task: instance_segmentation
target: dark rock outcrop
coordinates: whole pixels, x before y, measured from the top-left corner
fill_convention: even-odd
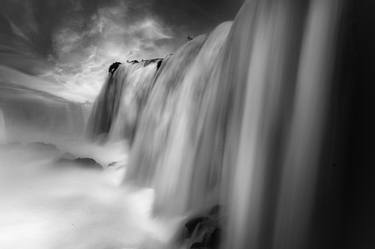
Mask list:
[[[137,60],[128,60],[125,62],[132,64],[136,64],[140,62]]]
[[[221,230],[219,214],[220,208],[219,206],[214,206],[209,212],[189,218],[184,224],[183,228],[178,233],[176,240],[176,244],[181,245],[185,245],[186,248],[195,249],[218,249],[220,244]]]
[[[137,60],[127,60],[126,62],[130,64],[135,64],[142,63],[144,67],[145,67],[151,64],[156,63],[157,65],[157,70],[159,69],[163,61],[163,58],[155,58],[151,59],[142,59],[141,61]]]
[[[99,170],[102,170],[103,168],[98,162],[91,158],[81,157],[77,157],[70,153],[66,153],[60,157],[57,161],[58,164],[62,164],[73,165],[83,168]]]
[[[98,169],[102,170],[103,168],[100,164],[93,159],[91,158],[78,158],[73,161],[73,162],[83,167],[88,168],[94,169]]]
[[[121,64],[121,62],[114,62],[109,68],[109,73],[113,74]]]
[[[148,66],[148,65],[153,63],[157,63],[158,67],[157,65],[157,68],[161,67],[158,65],[161,64],[163,60],[163,58],[153,58],[155,59],[142,60],[142,61],[144,64],[144,66]]]

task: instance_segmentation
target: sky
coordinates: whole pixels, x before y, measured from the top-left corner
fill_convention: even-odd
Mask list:
[[[186,37],[208,32],[221,22],[234,19],[234,18],[244,0],[1,0],[0,17],[0,66],[6,68],[0,72],[0,78],[12,78],[12,74],[16,72],[64,86],[65,91],[80,92],[90,100],[96,95],[103,82],[107,68],[112,61],[124,61],[128,59],[144,59],[164,56],[174,51],[186,41]],[[7,72],[11,75],[4,76]]]

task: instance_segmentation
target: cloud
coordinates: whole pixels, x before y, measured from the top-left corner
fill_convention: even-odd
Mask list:
[[[15,68],[23,72],[37,76],[54,84],[61,84],[76,92],[80,91],[89,98],[94,98],[102,85],[109,64],[115,61],[123,61],[127,59],[160,57],[170,53],[186,41],[186,37],[208,31],[222,21],[234,18],[235,10],[243,0],[134,0],[2,0],[2,8],[0,12],[0,64]]]
[[[127,5],[122,1],[117,1],[118,4],[99,8],[96,13],[89,17],[89,22],[81,17],[66,20],[55,32],[53,39],[53,46],[57,59],[63,61],[69,60],[75,54],[79,53],[85,57],[89,51],[89,56],[92,56],[92,48],[95,48],[96,52],[106,49],[102,52],[108,53],[110,57],[117,57],[113,54],[121,55],[121,59],[129,52],[146,48],[150,48],[150,51],[146,51],[139,56],[157,56],[161,52],[165,52],[165,48],[161,49],[153,44],[160,40],[168,40],[173,38],[172,30],[165,27],[154,17],[151,15],[138,16],[136,20],[128,18],[135,13],[130,13]]]
[[[56,65],[54,69],[44,74],[43,78],[48,79],[66,85],[79,91],[78,87],[87,95],[92,96],[91,100],[95,97],[104,81],[108,66],[115,61],[124,61],[128,59],[136,59],[160,57],[165,56],[173,50],[173,34],[172,30],[160,23],[158,19],[151,14],[137,15],[130,12],[131,8],[123,1],[117,1],[112,4],[99,8],[96,13],[88,17],[89,22],[81,16],[66,20],[55,32],[53,36],[53,44],[54,56],[52,59]]]
[[[158,0],[153,2],[151,9],[152,13],[160,17],[166,25],[170,26],[184,34],[189,33],[194,35],[209,32],[215,28],[219,23],[230,20],[233,20],[236,14],[244,1],[245,0]]]

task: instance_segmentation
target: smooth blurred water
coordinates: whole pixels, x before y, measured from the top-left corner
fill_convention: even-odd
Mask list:
[[[141,186],[150,186],[156,190],[155,212],[169,216],[194,211],[214,205],[218,202],[218,186],[220,175],[220,165],[214,162],[221,156],[216,154],[211,156],[207,155],[206,165],[202,162],[197,162],[197,156],[200,152],[199,143],[205,135],[203,131],[212,102],[212,96],[217,90],[217,80],[213,73],[222,60],[221,52],[231,27],[231,22],[227,22],[220,25],[208,35],[202,35],[187,43],[172,55],[165,59],[155,80],[154,86],[151,92],[140,120],[134,143],[131,149],[128,172],[125,182],[129,181]],[[212,139],[222,139],[218,135],[217,137]]]
[[[178,221],[186,215],[218,205],[222,207],[220,215],[224,220],[216,221],[218,228],[223,230],[222,247],[235,249],[280,248],[293,249],[308,248],[313,205],[317,183],[317,173],[320,168],[324,136],[326,129],[335,54],[335,42],[340,11],[340,1],[313,0],[309,1],[275,0],[265,1],[246,1],[234,22],[223,23],[207,35],[198,36],[164,59],[159,68],[154,64],[124,64],[114,73],[109,75],[94,105],[88,125],[90,138],[107,142],[99,146],[91,142],[48,139],[57,146],[57,151],[19,145],[2,148],[1,187],[4,205],[0,206],[0,236],[4,236],[4,248],[55,248],[165,248],[177,229]],[[104,166],[105,170],[84,169],[55,163],[55,159],[65,152],[95,159]],[[64,110],[67,127],[77,128],[74,122],[79,112]],[[23,237],[15,236],[18,230]]]
[[[157,59],[153,61],[143,61],[135,63],[124,63],[119,65],[114,72],[108,74],[107,78],[92,108],[89,119],[87,131],[88,135],[91,140],[104,142],[111,141],[117,141],[125,139],[131,144],[138,127],[138,122],[149,94],[153,87],[154,79],[160,60]]]
[[[0,110],[0,144],[2,144],[6,142],[7,137],[6,132],[7,134],[6,129],[5,122],[3,113],[1,109]]]

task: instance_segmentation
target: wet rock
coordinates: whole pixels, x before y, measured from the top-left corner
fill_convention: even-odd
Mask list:
[[[144,67],[145,67],[151,64],[156,63],[157,65],[157,70],[159,69],[163,61],[163,58],[155,58],[151,59],[142,59],[141,61],[135,60],[127,60],[126,62],[130,64],[135,64],[142,63]]]
[[[91,158],[78,158],[74,160],[74,163],[78,164],[86,168],[86,167],[94,169],[98,169],[102,170],[103,168],[100,164],[93,159]]]
[[[210,220],[208,217],[196,217],[194,218],[193,218],[187,222],[186,221],[185,227],[189,234],[190,237],[199,224],[207,222]]]
[[[117,165],[119,163],[117,162],[112,162],[108,164],[108,167],[112,167]]]
[[[87,158],[83,157],[84,158],[74,156],[74,155],[70,153],[66,153],[60,157],[57,161],[58,164],[64,164],[72,166],[76,166],[89,169],[102,170],[103,170],[103,167],[98,162],[91,158]]]
[[[116,62],[112,64],[111,65],[109,68],[109,73],[113,74],[121,64],[121,62]]]
[[[32,149],[42,151],[58,151],[58,149],[56,145],[47,143],[39,142],[33,142],[26,145]]]
[[[140,62],[137,60],[128,60],[125,62],[132,64],[136,64]]]
[[[163,60],[161,60],[157,62],[157,69],[158,71],[161,66],[163,61]]]
[[[162,58],[153,58],[155,59],[143,60],[141,61],[143,62],[145,67],[153,63],[157,63],[157,69],[160,67],[161,63],[163,60]]]
[[[179,233],[175,242],[180,245],[185,245],[186,248],[195,249],[215,249],[219,248],[220,242],[221,233],[219,213],[220,208],[219,206],[215,206],[207,212],[197,216],[189,218],[184,224],[183,229]]]

